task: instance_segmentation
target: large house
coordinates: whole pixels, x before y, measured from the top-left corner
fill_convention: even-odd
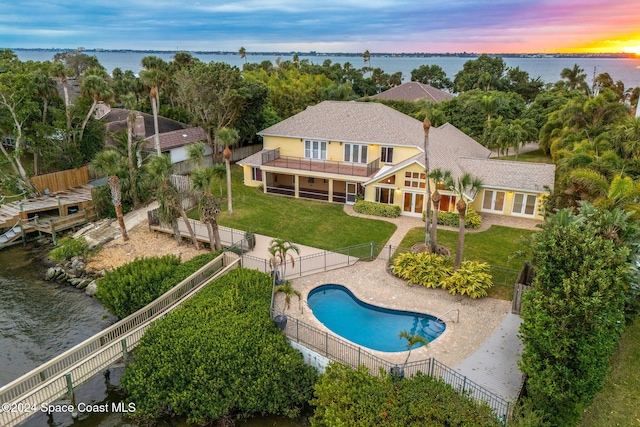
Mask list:
[[[369,201],[400,206],[403,215],[420,216],[425,208],[426,199],[425,194],[424,134],[422,122],[379,103],[325,101],[260,132],[264,142],[263,150],[238,162],[244,169],[244,183],[249,186],[262,187],[265,193],[332,202],[353,204],[359,196]],[[429,134],[429,169],[449,170],[456,177],[468,172],[483,180],[483,189],[477,194],[466,195],[477,212],[538,218],[542,217],[542,202],[554,184],[555,165],[494,160],[489,159],[490,151],[449,123],[431,128]],[[442,189],[441,210],[455,211],[456,197],[454,192]]]

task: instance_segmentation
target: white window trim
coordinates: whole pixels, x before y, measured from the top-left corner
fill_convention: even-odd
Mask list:
[[[327,156],[327,142],[318,140],[304,140],[304,158],[314,160],[326,160]],[[314,143],[318,143],[318,148],[317,150],[313,148]],[[319,157],[315,156],[317,153]]]
[[[345,163],[362,164],[366,165],[368,162],[369,152],[369,148],[367,144],[361,144],[345,143],[343,150],[343,160]],[[353,161],[353,149],[354,145],[358,147],[358,161]],[[361,158],[363,147],[366,148],[366,158],[363,162]],[[351,160],[347,160],[345,153],[347,146],[349,147],[350,159]]]
[[[493,189],[484,189],[483,195],[481,207],[482,207],[482,212],[499,213],[503,214],[506,203],[506,198],[507,192],[503,190]],[[501,210],[494,209],[496,198],[497,193],[501,192],[504,194],[503,199],[503,205]],[[493,193],[492,198],[491,204],[492,208],[488,209],[484,207],[484,203],[487,191],[491,191]]]
[[[375,202],[383,204],[394,205],[395,203],[395,188],[393,187],[381,186],[376,186],[374,187],[375,191],[374,195],[375,197]],[[380,189],[384,189],[389,191],[391,195],[390,198],[394,198],[392,202],[381,202],[378,200],[379,190],[382,190]]]
[[[528,217],[535,217],[538,209],[538,195],[530,193],[515,192],[513,196],[511,209],[511,213],[513,216]],[[535,200],[533,212],[532,214],[528,214],[524,212],[526,205],[526,199],[530,196],[534,196]],[[523,201],[522,208],[523,212],[521,213],[514,212],[515,198],[518,194],[523,195]]]
[[[381,148],[380,155],[381,163],[383,155],[382,154],[386,149],[387,153],[387,157],[389,157],[388,155],[388,151],[391,150],[391,160],[384,161],[383,163],[389,164],[393,164],[393,160],[395,152],[394,147],[390,146],[383,146]]]

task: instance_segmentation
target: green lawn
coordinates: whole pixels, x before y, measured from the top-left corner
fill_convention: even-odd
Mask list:
[[[553,164],[551,156],[544,154],[542,150],[540,149],[531,152],[523,153],[518,155],[517,161],[531,162],[542,163]],[[515,160],[515,154],[504,157],[504,156],[498,159],[505,160]],[[509,151],[512,152],[512,150]]]
[[[518,250],[522,250],[522,240],[535,231],[493,225],[488,230],[481,232],[465,232],[465,244],[464,259],[485,262],[491,265],[494,287],[488,291],[490,297],[508,300],[513,299],[513,284],[518,272],[521,268],[525,259],[513,256]],[[458,232],[438,229],[438,243],[444,245],[450,249],[453,257],[456,254]],[[416,243],[424,241],[424,228],[418,227],[409,231],[401,243],[401,247],[408,248]]]
[[[282,238],[304,245],[330,250],[373,241],[384,245],[396,229],[395,225],[386,221],[352,217],[344,213],[343,205],[303,200],[287,197],[263,194],[258,188],[247,187],[242,184],[242,168],[233,166],[232,175],[233,215],[228,215],[226,200],[221,205],[222,213],[219,217],[219,225],[244,230],[251,230],[259,234]],[[199,214],[196,209],[189,213],[190,217],[197,218]]]
[[[640,426],[640,368],[640,319],[636,318],[633,324],[626,329],[616,354],[614,357],[603,388],[596,396],[592,404],[585,412],[579,427],[619,426],[623,427],[632,426]]]

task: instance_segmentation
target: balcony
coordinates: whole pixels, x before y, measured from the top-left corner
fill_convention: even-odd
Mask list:
[[[297,157],[281,156],[278,149],[262,152],[262,165],[267,166],[323,173],[345,175],[365,177],[373,176],[379,169],[379,158],[367,164],[348,163],[329,160],[311,159]]]

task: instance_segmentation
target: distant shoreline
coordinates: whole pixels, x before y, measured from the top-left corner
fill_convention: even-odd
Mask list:
[[[0,50],[7,49],[14,51],[39,51],[46,52],[79,51],[85,53],[100,53],[104,52],[125,53],[174,54],[180,52],[186,52],[194,54],[211,55],[239,55],[238,51],[211,51],[169,50],[121,49],[102,49],[96,48],[92,49],[78,48],[22,48],[2,47]],[[518,58],[592,58],[615,59],[639,59],[640,55],[620,52],[621,53],[487,53],[491,57]],[[371,57],[405,57],[409,58],[450,57],[474,58],[479,56],[483,53],[464,52],[452,53],[427,53],[423,52],[409,53],[370,52]],[[266,52],[246,52],[246,56],[287,56],[295,54],[302,56],[362,57],[362,53],[342,52],[323,52],[311,51],[307,52],[295,51],[268,51]]]

